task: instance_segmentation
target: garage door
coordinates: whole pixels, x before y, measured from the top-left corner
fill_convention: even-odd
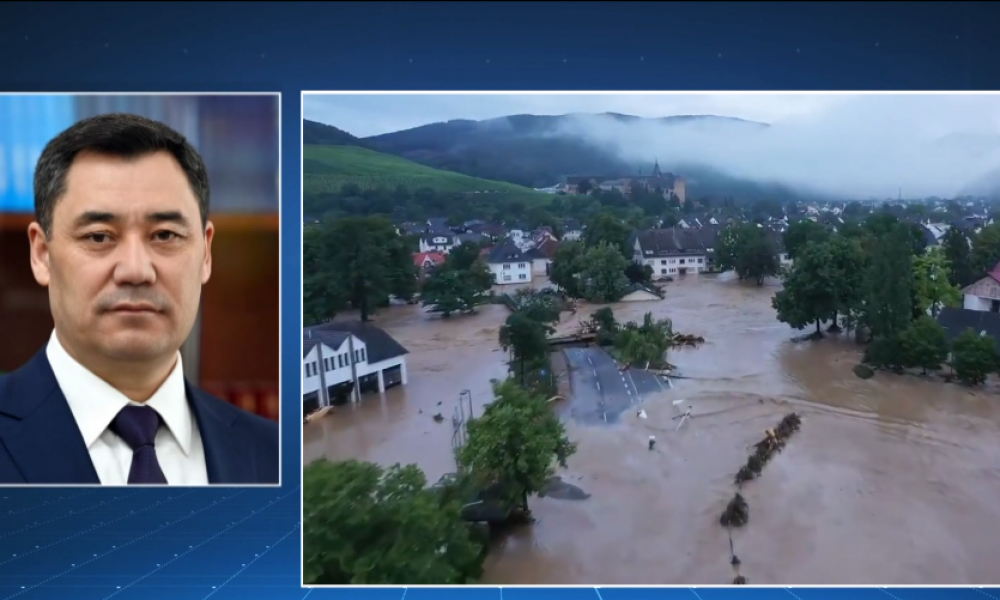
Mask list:
[[[386,388],[401,384],[401,366],[395,366],[384,370],[383,373],[384,383]]]
[[[311,392],[303,396],[304,407],[303,410],[303,416],[310,414],[319,408],[319,397],[318,392]]]

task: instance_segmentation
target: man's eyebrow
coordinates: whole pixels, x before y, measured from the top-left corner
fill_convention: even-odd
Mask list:
[[[79,228],[94,224],[110,224],[122,221],[121,215],[109,212],[101,211],[87,211],[78,216],[74,221],[74,227]],[[163,223],[173,223],[185,227],[189,227],[189,219],[178,211],[159,211],[146,214],[146,221],[152,223],[158,224]]]
[[[189,220],[180,211],[161,211],[147,214],[147,221],[154,223],[173,223],[185,227],[189,227]]]
[[[84,227],[92,224],[105,223],[112,223],[121,220],[119,216],[109,212],[97,211],[86,211],[77,217],[74,221],[74,226],[77,228]]]

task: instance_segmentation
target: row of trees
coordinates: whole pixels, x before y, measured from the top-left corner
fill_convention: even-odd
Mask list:
[[[327,321],[346,308],[352,308],[360,311],[362,321],[367,321],[376,307],[388,305],[391,296],[410,300],[417,291],[417,272],[407,240],[399,236],[391,222],[382,217],[347,217],[305,227],[303,243],[303,306],[305,323],[309,325]]]
[[[831,331],[844,327],[867,333],[870,344],[866,350],[865,363],[881,368],[898,370],[906,368],[937,369],[947,356],[949,349],[944,332],[934,319],[941,307],[957,305],[961,299],[959,288],[954,284],[947,249],[933,248],[928,251],[917,241],[912,227],[881,214],[867,219],[860,227],[835,233],[807,221],[795,224],[785,234],[786,247],[794,259],[794,267],[784,274],[784,288],[771,300],[779,320],[799,329],[815,324],[815,336],[821,335],[821,323],[830,322]],[[975,368],[968,366],[978,361],[957,358],[953,365],[960,379],[975,382],[979,376]],[[956,341],[955,355],[977,356],[967,342]]]

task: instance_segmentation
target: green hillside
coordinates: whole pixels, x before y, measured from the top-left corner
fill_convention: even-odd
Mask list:
[[[421,188],[427,188],[446,193],[475,193],[515,195],[546,201],[552,197],[531,189],[510,183],[486,180],[453,172],[435,169],[398,157],[354,146],[338,146],[306,145],[303,150],[304,192],[306,196],[336,193],[346,184],[354,184],[363,189],[383,188],[391,190],[401,186],[411,191]]]

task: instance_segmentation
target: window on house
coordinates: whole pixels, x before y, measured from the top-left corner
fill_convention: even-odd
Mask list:
[[[685,259],[680,259],[679,262],[679,264],[685,264]]]
[[[697,260],[698,264],[703,264],[703,260],[702,258],[698,258]]]
[[[317,360],[312,363],[313,367],[313,374],[316,375],[319,373],[319,364]]]
[[[509,275],[504,275],[503,278],[504,281],[511,281],[512,277]]]
[[[310,378],[311,374],[310,364],[306,363],[305,368],[305,376]]]
[[[520,280],[526,280],[527,278],[528,277],[524,274],[520,274],[519,277]]]
[[[504,264],[503,267],[504,270],[509,270],[511,267],[511,265],[509,264]]]
[[[667,274],[667,269],[664,268],[660,270],[661,274]]]
[[[667,261],[666,260],[662,260],[661,259],[660,264],[663,265],[667,264]]]
[[[360,351],[360,356],[362,361],[366,361],[366,349],[364,348],[363,347]]]
[[[525,263],[519,263],[518,266],[519,269],[524,269],[526,267]]]

